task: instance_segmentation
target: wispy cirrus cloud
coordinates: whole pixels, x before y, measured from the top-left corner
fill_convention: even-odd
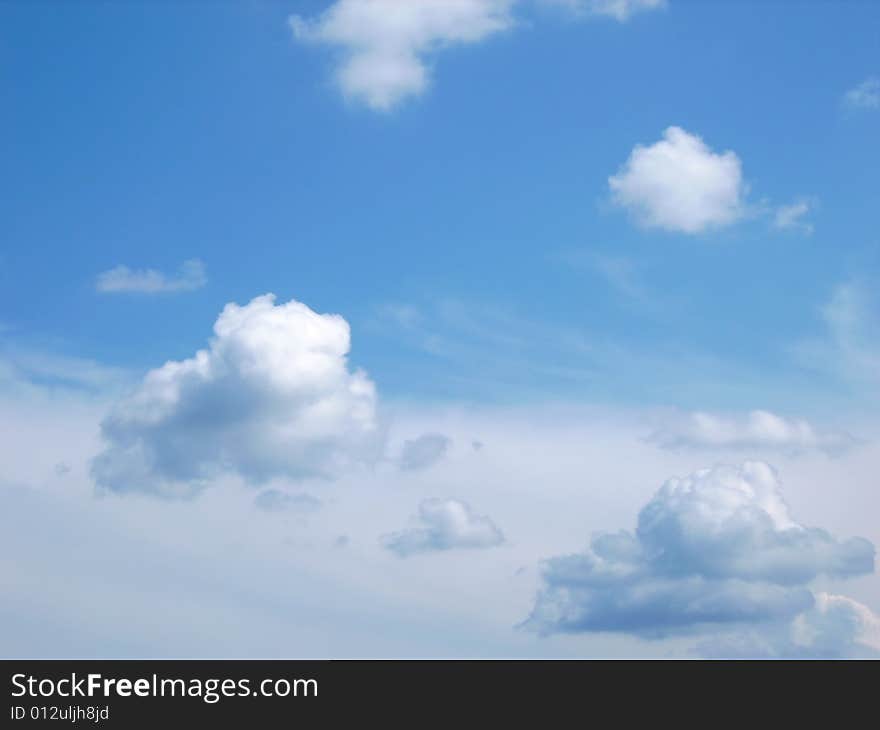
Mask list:
[[[24,394],[38,392],[43,394],[61,391],[66,391],[104,395],[117,391],[130,381],[131,375],[128,371],[87,358],[68,355],[50,349],[18,344],[0,343],[0,391]]]
[[[204,287],[207,282],[206,268],[200,259],[191,259],[184,262],[175,274],[167,274],[155,269],[132,269],[124,265],[120,265],[99,274],[96,280],[96,290],[102,293],[124,293],[155,294],[191,291]]]
[[[773,226],[777,229],[799,231],[806,235],[810,235],[814,232],[814,227],[812,223],[805,219],[812,209],[812,205],[807,201],[801,200],[790,204],[779,206],[775,211],[773,218]]]
[[[825,328],[825,334],[795,343],[793,347],[795,355],[805,366],[826,372],[842,380],[858,384],[868,384],[873,389],[880,381],[880,304],[873,281],[862,278],[854,278],[838,283],[818,311]]]

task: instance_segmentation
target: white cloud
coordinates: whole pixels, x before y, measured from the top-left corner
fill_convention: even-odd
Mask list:
[[[809,203],[805,201],[799,201],[788,205],[784,205],[777,208],[775,212],[773,223],[775,228],[783,230],[799,230],[807,235],[813,234],[813,226],[809,221],[805,221],[804,217],[810,212],[811,208]]]
[[[740,160],[734,152],[715,153],[699,137],[675,126],[666,129],[661,140],[649,146],[637,145],[620,171],[609,178],[609,185],[614,203],[630,211],[643,226],[694,234],[729,225],[743,217],[746,188],[743,180]]]
[[[623,23],[637,13],[665,8],[667,4],[666,0],[544,0],[544,2],[565,6],[576,13],[611,17]]]
[[[875,109],[880,108],[880,78],[872,77],[867,79],[852,89],[846,92],[844,99],[847,105],[854,108],[869,109]]]
[[[426,499],[419,506],[419,520],[423,526],[384,535],[381,541],[384,546],[401,557],[406,557],[413,554],[454,549],[473,549],[495,547],[505,540],[502,533],[488,517],[475,514],[466,503],[453,499]]]
[[[815,600],[807,585],[821,575],[840,578],[871,573],[874,568],[874,546],[862,537],[839,541],[820,528],[806,527],[794,521],[782,497],[776,472],[762,462],[747,462],[738,467],[720,466],[668,480],[640,512],[636,531],[596,535],[585,553],[556,557],[546,561],[543,574],[545,585],[525,626],[541,633],[615,631],[651,637],[693,632],[713,626],[745,625],[788,620],[813,608]]]
[[[380,438],[374,385],[362,371],[349,372],[347,362],[350,340],[349,324],[339,315],[322,315],[295,301],[275,305],[274,295],[266,294],[244,306],[228,303],[214,324],[214,336],[208,347],[184,361],[171,361],[147,374],[137,389],[117,405],[101,425],[107,448],[94,460],[93,473],[99,486],[121,492],[133,490],[167,494],[187,494],[220,473],[231,472],[257,482],[276,476],[295,478],[335,475],[350,465],[375,458]]]
[[[144,269],[134,270],[122,264],[98,275],[95,288],[101,293],[142,293],[153,294],[196,290],[208,283],[203,262],[197,259],[184,261],[175,275],[169,275],[154,269]]]
[[[404,441],[399,461],[401,468],[405,470],[418,470],[428,468],[442,459],[446,454],[451,444],[451,440],[446,435],[435,433],[424,434],[413,440]]]
[[[89,393],[104,393],[119,389],[129,380],[129,373],[119,368],[108,366],[90,359],[70,356],[47,350],[26,346],[0,344],[0,392],[10,392],[25,395],[44,395],[48,392],[79,391]]]
[[[477,388],[481,399],[489,393],[510,393],[510,387],[522,388],[526,379],[541,383],[540,389],[562,382],[567,389],[574,383],[581,383],[596,366],[592,359],[600,354],[583,329],[533,317],[508,308],[490,305],[477,301],[442,299],[420,309],[396,306],[381,308],[371,325],[378,336],[384,337],[396,347],[404,346],[415,349],[431,358],[421,366],[419,376],[429,387],[442,382],[453,383],[461,394],[468,388]]]
[[[729,658],[880,658],[880,618],[866,606],[846,596],[817,592],[814,597],[814,605],[788,622],[745,633],[735,633],[705,640],[698,645],[697,649],[703,656]]]
[[[695,449],[757,449],[776,450],[789,453],[816,450],[835,455],[839,454],[855,444],[855,439],[847,433],[832,431],[819,431],[804,419],[789,419],[764,410],[755,410],[743,415],[722,415],[703,412],[694,412],[670,418],[649,436],[649,440],[663,448],[672,449],[686,448]]]
[[[375,110],[389,111],[407,97],[420,95],[429,86],[430,74],[426,57],[447,46],[477,42],[509,28],[513,23],[511,12],[513,0],[370,0],[338,0],[317,18],[307,19],[294,14],[289,20],[295,38],[302,41],[329,45],[340,50],[341,56],[336,72],[336,82],[345,95],[363,102]]]

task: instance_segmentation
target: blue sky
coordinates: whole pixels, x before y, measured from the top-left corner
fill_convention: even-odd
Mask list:
[[[319,313],[338,313],[351,325],[351,365],[364,368],[383,405],[392,446],[426,435],[450,434],[461,459],[474,457],[463,445],[497,429],[510,408],[528,423],[533,409],[587,407],[588,416],[559,415],[550,432],[607,417],[624,444],[655,421],[632,413],[710,411],[723,426],[666,424],[657,431],[721,451],[661,464],[677,473],[773,452],[753,411],[809,421],[811,431],[785,431],[783,463],[797,450],[837,451],[843,437],[871,444],[880,387],[878,333],[880,169],[880,5],[869,2],[652,2],[463,0],[464,20],[448,20],[439,0],[419,0],[440,9],[416,31],[436,35],[413,53],[427,80],[377,109],[377,76],[348,91],[338,75],[358,43],[409,74],[407,42],[354,24],[355,41],[328,40],[330,13],[363,1],[160,3],[3,2],[0,11],[0,366],[12,363],[7,391],[47,388],[97,436],[76,454],[47,460],[71,463],[83,490],[116,489],[129,438],[161,455],[137,480],[222,479],[201,439],[203,423],[267,395],[241,371],[238,395],[218,380],[203,384],[207,412],[175,414],[162,433],[130,418],[121,392],[167,361],[184,361],[206,345],[223,306],[273,292],[277,306],[294,299]],[[640,151],[659,151],[672,127],[709,177],[690,182],[674,160],[662,189],[679,191],[671,214],[644,176],[668,174],[634,165]],[[321,478],[328,465],[304,445],[308,465],[250,448],[232,458],[236,480]],[[455,544],[443,525],[459,507],[429,508],[441,487],[424,485],[427,521],[415,544]],[[374,403],[328,361],[351,413]],[[633,516],[671,472],[626,477],[652,488],[625,504]],[[221,338],[212,357],[227,364],[244,340]],[[371,449],[348,431],[335,457]],[[853,489],[865,500],[872,451],[855,456],[866,471]],[[463,542],[484,548],[479,514]],[[35,478],[24,462],[3,477],[21,483]],[[875,577],[858,597],[879,610]],[[322,319],[327,350],[337,354],[337,331]],[[450,479],[480,480],[457,461]],[[500,27],[479,33],[469,22],[488,17]],[[480,412],[481,426],[443,408]],[[189,465],[174,442],[203,455]],[[835,530],[853,530],[843,514]],[[299,357],[293,344],[278,357]]]
[[[4,137],[2,310],[4,321],[19,337],[58,340],[58,348],[123,366],[150,367],[158,354],[183,355],[205,339],[207,322],[223,303],[272,291],[365,324],[386,303],[425,307],[443,299],[505,310],[512,316],[549,323],[625,347],[691,350],[765,372],[790,367],[784,346],[821,330],[818,308],[837,283],[877,263],[879,242],[869,222],[877,202],[877,114],[847,109],[843,94],[876,70],[878,8],[871,3],[853,3],[843,12],[831,3],[684,3],[619,23],[607,17],[574,22],[556,7],[525,7],[516,26],[480,42],[431,54],[432,88],[385,114],[342,99],[331,84],[332,51],[293,42],[285,15],[315,15],[322,3],[131,4],[3,4]],[[810,199],[813,236],[771,229],[763,217],[699,236],[641,230],[608,203],[608,181],[636,143],[651,144],[671,124],[700,135],[714,150],[733,150],[740,157],[751,203],[777,206]],[[192,257],[206,262],[209,286],[185,297],[117,297],[111,304],[93,289],[95,275],[118,264],[169,271]],[[420,396],[420,354],[387,338],[360,336],[354,354],[390,393]],[[628,260],[647,296],[669,303],[660,315],[651,304],[634,309],[588,265],[575,266],[564,256],[574,251]],[[576,387],[567,382],[541,382],[525,373],[511,373],[512,385],[549,390]],[[604,385],[592,379],[586,395],[601,398]],[[479,386],[461,395],[480,397]]]

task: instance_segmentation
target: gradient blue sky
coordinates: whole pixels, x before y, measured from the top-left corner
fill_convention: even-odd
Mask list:
[[[721,360],[699,367],[741,369],[744,388],[778,375],[818,397],[836,384],[806,371],[787,352],[793,342],[823,333],[819,309],[838,283],[878,265],[878,114],[846,108],[843,94],[876,71],[880,10],[875,3],[683,2],[618,23],[607,17],[574,22],[555,8],[526,6],[518,26],[474,44],[437,52],[431,89],[384,114],[341,99],[330,79],[333,52],[293,42],[285,15],[315,16],[327,3],[19,3],[0,4],[0,72],[3,85],[0,304],[8,338],[51,342],[53,348],[125,367],[148,368],[160,357],[183,356],[205,340],[208,323],[223,304],[267,291],[307,302],[319,311],[341,311],[358,330],[353,353],[390,395],[508,399],[529,390],[594,398],[671,400],[688,396],[674,374],[599,366],[584,354],[544,349],[505,369],[502,384],[486,389],[461,362],[439,364],[393,334],[364,330],[387,305],[432,309],[447,301],[462,303],[478,321],[496,312],[516,321],[545,324],[625,352],[619,357]],[[737,152],[754,205],[812,200],[813,236],[772,229],[763,216],[698,236],[642,230],[609,204],[607,181],[637,143],[650,144],[671,124],[700,135],[713,150]],[[206,264],[209,286],[184,296],[108,298],[95,292],[95,275],[117,264],[170,271],[192,257]],[[644,300],[633,303],[589,265],[592,256],[626,260]],[[533,358],[575,371],[553,376],[527,366]],[[722,404],[726,394],[719,388],[709,396]]]

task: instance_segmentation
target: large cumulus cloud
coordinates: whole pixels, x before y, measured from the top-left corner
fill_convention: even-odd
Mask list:
[[[296,41],[328,47],[336,51],[335,83],[347,98],[364,104],[376,111],[389,112],[406,99],[423,94],[430,86],[434,62],[439,52],[451,47],[476,44],[521,24],[517,11],[531,5],[524,0],[335,0],[320,14],[310,17],[293,14],[289,18],[289,24]],[[666,0],[541,0],[546,3],[567,7],[575,15],[608,17],[624,22],[637,13],[663,8]]]
[[[635,533],[625,531],[595,536],[585,553],[551,558],[544,563],[543,586],[526,626],[541,633],[615,631],[653,637],[690,632],[706,626],[756,625],[766,622],[789,620],[812,609],[816,603],[808,584],[820,575],[841,578],[873,572],[875,547],[862,537],[839,540],[820,528],[804,526],[794,521],[780,493],[780,483],[773,468],[761,462],[747,462],[739,466],[719,466],[667,481],[640,512]]]
[[[297,300],[277,305],[273,294],[257,297],[245,306],[229,303],[217,319],[209,346],[184,361],[171,361],[149,372],[134,392],[117,404],[101,425],[106,447],[93,462],[93,474],[99,487],[122,492],[134,490],[168,494],[188,494],[220,473],[234,473],[257,483],[273,477],[331,477],[355,463],[374,459],[380,446],[381,436],[377,419],[375,386],[362,371],[350,371],[347,362],[351,336],[347,322],[339,315],[318,314]]]

